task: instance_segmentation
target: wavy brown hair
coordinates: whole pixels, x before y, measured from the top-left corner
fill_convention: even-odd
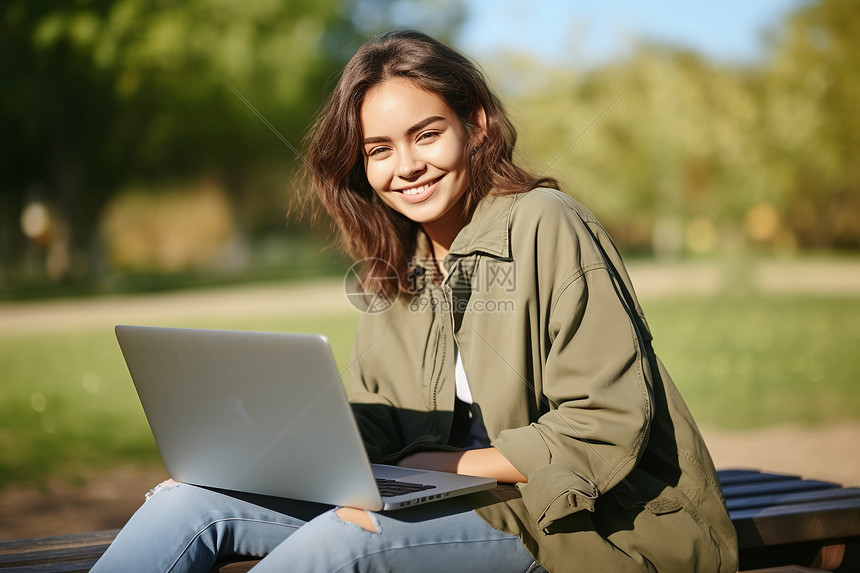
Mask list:
[[[466,217],[470,215],[479,201],[490,193],[501,194],[524,192],[540,186],[559,187],[554,179],[532,175],[513,163],[516,132],[499,101],[489,88],[485,77],[475,64],[463,55],[435,39],[416,31],[397,31],[375,38],[362,45],[345,67],[332,93],[313,124],[305,140],[306,176],[325,209],[334,220],[346,248],[353,257],[370,260],[364,269],[365,277],[389,276],[387,265],[394,266],[400,278],[401,289],[407,290],[409,265],[415,253],[420,226],[383,203],[367,181],[364,165],[360,112],[365,96],[374,87],[391,78],[406,78],[421,89],[440,96],[461,120],[468,137],[468,148],[474,149],[469,164],[469,183],[464,204]],[[394,296],[398,281],[381,281],[372,286]],[[485,132],[474,121],[480,108],[486,113]]]

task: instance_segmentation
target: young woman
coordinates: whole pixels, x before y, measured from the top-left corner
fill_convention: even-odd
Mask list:
[[[494,490],[408,509],[381,513],[214,491],[174,483],[150,497],[121,533],[93,571],[206,571],[217,559],[236,554],[265,556],[253,571],[605,571],[728,572],[737,570],[736,539],[709,454],[684,403],[651,346],[651,334],[617,250],[593,215],[548,179],[535,177],[513,164],[514,130],[479,70],[461,54],[420,33],[399,31],[367,42],[352,58],[309,135],[306,156],[311,183],[353,254],[365,261],[364,283],[386,303],[361,317],[350,374],[350,398],[372,461],[492,477],[501,484]]]

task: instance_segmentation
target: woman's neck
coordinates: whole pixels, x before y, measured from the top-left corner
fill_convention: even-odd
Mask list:
[[[447,277],[447,271],[444,267],[443,262],[449,251],[452,244],[456,237],[466,224],[467,218],[463,211],[463,204],[466,197],[462,197],[457,204],[441,217],[434,221],[422,223],[422,227],[430,242],[433,256],[436,260],[437,266]]]
[[[450,221],[445,225],[424,224],[422,226],[429,240],[433,257],[436,261],[437,267],[442,271],[443,275],[447,276],[447,270],[444,266],[444,260],[447,255],[454,240],[459,232],[465,225],[464,219],[459,225],[451,225]]]

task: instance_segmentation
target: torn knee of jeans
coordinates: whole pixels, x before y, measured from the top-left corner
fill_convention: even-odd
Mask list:
[[[177,482],[171,479],[169,479],[160,483],[150,490],[145,494],[145,501],[150,499],[152,497],[157,493],[161,491],[166,491],[174,488],[180,485],[180,482]]]
[[[343,521],[357,525],[366,531],[373,533],[379,532],[379,525],[373,513],[365,510],[347,507],[340,507],[334,512],[337,517]]]

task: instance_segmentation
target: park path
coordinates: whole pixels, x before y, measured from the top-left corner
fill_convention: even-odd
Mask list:
[[[0,345],[4,337],[85,328],[112,328],[116,323],[165,324],[187,319],[299,315],[316,315],[349,311],[350,307],[338,278],[280,285],[273,284],[197,290],[186,292],[0,304]],[[59,534],[120,527],[140,504],[144,492],[166,476],[162,467],[119,467],[108,472],[86,476],[78,484],[58,479],[39,487],[16,485],[0,491],[0,539]],[[729,432],[706,427],[702,430],[718,468],[755,467],[860,486],[860,422],[815,428],[784,426],[744,432]],[[768,293],[860,295],[860,261],[769,261],[748,267],[746,288]],[[688,294],[711,294],[719,292],[732,274],[725,266],[712,263],[692,264],[632,262],[628,268],[642,300]]]
[[[116,324],[156,324],[185,319],[308,315],[350,311],[340,277],[292,283],[237,286],[155,294],[115,295],[82,299],[15,302],[0,302],[0,337],[81,328],[111,328]],[[814,293],[838,295],[860,295],[860,259],[762,261],[755,263],[715,263],[631,262],[628,268],[641,300],[689,294],[716,294],[727,286],[777,294],[795,294]],[[738,285],[729,276],[746,276],[747,285]]]
[[[328,279],[296,283],[237,286],[153,294],[113,295],[92,298],[0,303],[0,337],[34,333],[87,329],[112,328],[117,324],[173,324],[178,320],[247,318],[279,316],[315,315],[350,311],[350,306],[344,294],[342,281],[335,279]]]

